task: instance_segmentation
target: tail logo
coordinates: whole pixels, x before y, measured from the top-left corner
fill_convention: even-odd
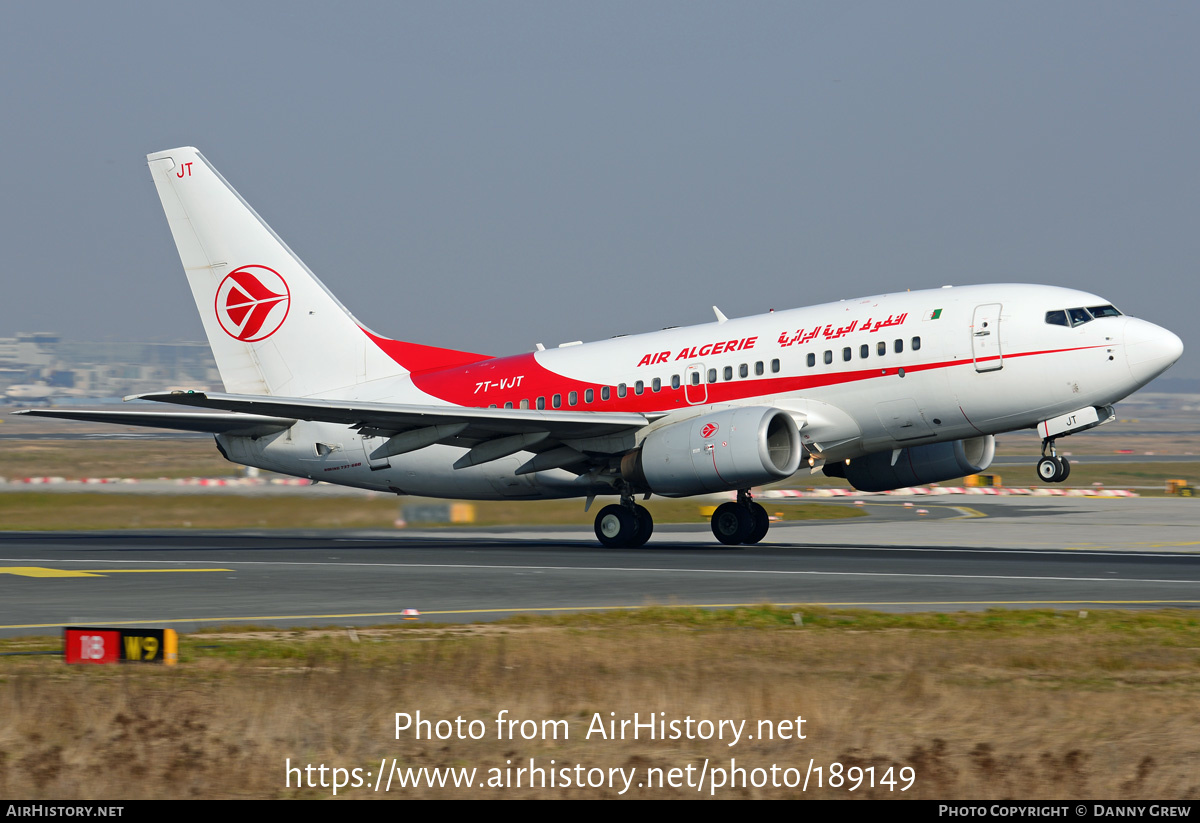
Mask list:
[[[290,309],[290,291],[284,279],[274,270],[264,266],[248,265],[236,269],[223,279],[217,290],[215,302],[215,312],[222,329],[233,338],[245,342],[256,342],[271,336],[281,327]]]

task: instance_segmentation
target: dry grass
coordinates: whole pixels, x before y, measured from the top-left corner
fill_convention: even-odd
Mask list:
[[[210,439],[180,439],[176,440],[11,440],[0,453],[0,477],[59,476],[69,480],[84,477],[137,477],[144,480],[160,477],[219,477],[236,475],[241,467],[223,459]],[[1097,482],[1113,488],[1142,487],[1164,487],[1168,477],[1183,477],[1200,483],[1200,464],[1200,463],[1074,464],[1067,486],[1089,486]],[[991,473],[1000,473],[1007,486],[1045,486],[1037,478],[1032,457],[1027,465],[995,465]],[[818,474],[799,473],[778,486],[789,488],[846,488],[846,481]],[[1021,439],[1019,450],[1006,452],[1036,455],[1038,446],[1035,438],[1031,447]],[[1014,439],[1016,433],[1003,436]]]
[[[411,502],[411,497],[401,500],[392,495],[317,497],[305,495],[284,496],[192,495],[149,495],[82,493],[12,492],[0,494],[0,529],[9,530],[211,529],[255,528],[322,529],[392,529],[401,504]],[[581,500],[559,501],[485,501],[472,503],[477,512],[473,526],[486,527],[530,524],[591,526],[597,509],[585,514]],[[705,523],[698,501],[659,500],[647,503],[657,523]],[[865,512],[847,505],[811,504],[779,507],[784,520],[831,519],[864,516]]]
[[[0,528],[7,530],[179,529],[282,528],[392,528],[398,510],[394,496],[316,498],[304,496],[272,497],[246,497],[234,495],[141,495],[86,493],[9,492],[0,495]]]
[[[1048,488],[1088,488],[1097,484],[1112,489],[1137,489],[1141,495],[1152,495],[1165,492],[1167,479],[1178,478],[1188,479],[1193,485],[1200,483],[1200,462],[1120,463],[1085,464],[1073,461],[1069,478],[1065,484],[1046,484],[1036,479],[1035,462],[1031,459],[1028,465],[993,465],[987,473],[1000,475],[1004,486],[1027,488],[1035,487]],[[956,485],[956,482],[946,482],[941,485]]]
[[[1060,439],[1058,448],[1077,455],[1110,455],[1126,448],[1136,454],[1200,454],[1200,435],[1195,422],[1195,413],[1183,411],[1169,412],[1122,410],[1118,407],[1120,419],[1092,430]],[[1040,437],[1035,430],[1018,430],[997,435],[998,455],[1037,455],[1040,450]],[[1128,412],[1132,419],[1123,417]]]
[[[158,441],[119,440],[90,441],[80,440],[51,440],[9,441],[0,453],[0,477],[58,476],[73,479],[88,477],[124,477],[141,479],[234,476],[241,467],[224,460],[209,439],[181,439]],[[1188,463],[1166,463],[1073,465],[1068,486],[1085,487],[1098,482],[1113,488],[1163,486],[1167,478],[1183,477],[1200,484],[1200,465],[1199,461]],[[1034,468],[1035,461],[1032,457],[1027,466],[994,466],[991,472],[1001,474],[1007,486],[1039,486]],[[778,486],[790,488],[846,488],[845,480],[802,472]],[[1031,448],[1022,440],[1020,449],[1006,453],[1037,454],[1038,448],[1036,441]]]
[[[233,476],[240,467],[225,460],[216,449],[211,438],[197,439],[149,440],[9,440],[0,452],[0,477],[12,478],[54,476],[75,479],[86,477],[117,477],[142,479]]]
[[[358,633],[358,643],[342,632],[199,634],[184,641],[185,662],[175,669],[77,667],[37,658],[0,658],[0,797],[45,799],[171,797],[328,797],[331,789],[286,788],[285,761],[376,771],[384,757],[404,767],[476,767],[482,779],[489,769],[529,764],[637,769],[727,766],[807,768],[808,763],[915,768],[916,785],[901,796],[921,798],[1195,799],[1200,796],[1200,655],[1197,618],[1189,613],[1094,613],[1086,619],[1048,612],[934,616],[807,612],[804,627],[793,626],[790,615],[766,608],[720,613],[653,611],[624,616],[527,619],[483,627],[407,627]],[[622,718],[666,711],[666,718],[774,720],[805,718],[806,740],[724,742],[583,739],[594,713]],[[423,718],[483,720],[488,732],[483,740],[416,740],[406,731],[396,740],[394,714],[420,710]],[[617,797],[616,789],[395,789],[391,797]],[[514,719],[566,719],[570,740],[496,740],[495,717],[502,708]],[[717,790],[721,797],[793,797],[799,789],[738,787]],[[636,789],[626,797],[697,797],[695,788]],[[809,788],[808,797],[851,797],[847,789]],[[884,797],[901,794],[861,788],[851,796]],[[338,796],[386,797],[358,787]]]

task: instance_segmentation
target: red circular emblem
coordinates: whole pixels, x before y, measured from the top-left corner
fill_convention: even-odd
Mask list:
[[[719,427],[717,424],[711,422],[704,425],[701,431],[702,437],[706,438],[710,438],[715,434]]]
[[[217,289],[215,301],[215,312],[222,329],[233,338],[246,342],[255,342],[267,338],[281,327],[290,309],[290,291],[284,279],[274,270],[264,266],[248,265],[236,269],[224,278]]]

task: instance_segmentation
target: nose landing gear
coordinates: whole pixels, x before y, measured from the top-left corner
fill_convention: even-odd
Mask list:
[[[1037,464],[1037,473],[1040,479],[1044,482],[1062,483],[1070,476],[1070,462],[1064,457],[1059,457],[1056,452],[1053,438],[1044,438],[1042,444],[1042,455]]]

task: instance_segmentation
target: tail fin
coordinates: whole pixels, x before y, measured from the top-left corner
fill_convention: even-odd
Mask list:
[[[335,395],[362,383],[424,369],[445,367],[478,360],[484,356],[381,338],[364,328],[195,148],[183,147],[147,155],[148,163],[223,382],[229,393],[297,396]]]

